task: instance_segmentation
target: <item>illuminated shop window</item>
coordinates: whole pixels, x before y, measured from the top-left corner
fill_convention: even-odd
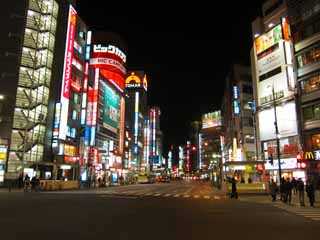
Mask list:
[[[320,134],[316,134],[318,135],[314,135],[311,137],[312,141],[312,148],[315,149],[320,149]]]
[[[304,52],[297,56],[298,67],[304,67],[304,66],[312,64],[319,61],[320,59],[320,44],[318,44]]]
[[[80,100],[79,95],[80,94],[74,93],[73,100],[74,98],[74,103],[79,104],[80,104]]]
[[[75,146],[69,145],[66,144],[64,147],[64,154],[68,156],[75,156],[77,155],[76,151],[77,153],[77,148]]]
[[[303,93],[307,93],[319,90],[320,88],[320,74],[318,74],[316,75],[311,77],[305,80],[302,80],[300,83],[301,90]]]

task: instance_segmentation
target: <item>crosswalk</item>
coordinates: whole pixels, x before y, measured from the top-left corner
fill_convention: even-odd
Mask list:
[[[305,207],[286,205],[288,204],[277,203],[271,204],[276,207],[286,211],[297,215],[302,216],[308,219],[315,221],[320,221],[320,208]]]
[[[172,198],[192,199],[194,199],[219,200],[226,199],[226,197],[225,196],[215,195],[205,195],[197,194],[191,195],[193,194],[187,194],[183,193],[183,194],[170,193],[164,192],[166,193],[152,192],[143,192],[123,191],[112,191],[110,192],[105,192],[102,194],[119,195],[129,196],[146,197],[153,197]]]

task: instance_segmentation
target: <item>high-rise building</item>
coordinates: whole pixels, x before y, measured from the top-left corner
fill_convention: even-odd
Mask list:
[[[190,160],[190,165],[191,171],[195,172],[201,169],[201,164],[199,160],[200,158],[199,146],[200,148],[199,141],[199,136],[202,125],[203,124],[199,121],[194,121],[192,122],[191,123],[191,129],[189,137],[193,150],[190,155],[191,161]]]
[[[313,176],[317,182],[320,177],[320,166],[319,162],[320,158],[320,107],[319,103],[320,99],[320,0],[287,0],[290,26],[294,44],[294,53],[296,62],[297,88],[298,98],[297,102],[299,107],[297,116],[298,116],[300,139],[304,155],[302,154],[304,159],[307,164],[307,174]]]
[[[150,143],[150,130],[149,109],[147,101],[147,95],[148,85],[147,78],[146,74],[142,71],[132,71],[127,74],[126,80],[126,92],[127,96],[126,103],[126,113],[125,117],[126,127],[127,134],[126,135],[125,144],[128,145],[127,152],[125,152],[125,168],[140,171],[144,171],[149,170],[150,166],[148,166],[149,153]]]
[[[7,107],[6,117],[9,123],[5,130],[1,124],[0,134],[9,144],[5,167],[8,178],[13,177],[22,172],[34,175],[36,170],[42,178],[53,178],[53,159],[52,150],[53,136],[56,132],[53,127],[56,103],[60,102],[64,107],[63,112],[68,104],[62,104],[60,97],[70,98],[71,78],[75,62],[73,56],[75,44],[75,39],[79,39],[76,33],[80,33],[82,28],[86,29],[79,19],[75,10],[71,4],[76,1],[48,0],[30,0],[18,2],[6,1],[1,8],[1,20],[6,23],[1,30],[1,40],[2,44],[0,66],[3,95],[12,97]],[[66,140],[67,129],[65,125],[60,135]],[[63,81],[66,91],[62,92],[60,86]],[[61,120],[67,121],[68,115]],[[60,149],[65,150],[62,144]]]
[[[84,135],[84,145],[83,149],[84,162],[88,169],[83,168],[82,175],[85,181],[87,174],[91,178],[111,179],[112,182],[117,182],[120,176],[124,176],[122,158],[124,146],[125,124],[125,95],[126,55],[126,51],[127,47],[125,42],[119,35],[109,32],[92,32],[91,45],[86,46],[90,49],[90,59],[89,76],[87,92],[87,102],[86,121]]]
[[[246,179],[250,178],[256,180],[255,173],[253,169],[256,164],[252,161],[256,160],[255,154],[256,150],[255,139],[255,129],[254,106],[252,82],[250,67],[240,64],[232,64],[226,77],[226,81],[222,106],[223,115],[224,135],[223,153],[225,157],[224,163],[228,170],[227,174],[231,176],[238,175]]]
[[[159,107],[154,106],[150,108],[149,116],[150,122],[150,149],[149,164],[153,169],[162,167],[162,132],[160,128],[160,118],[161,112]]]
[[[219,111],[210,112],[202,115],[202,126],[199,135],[199,168],[202,174],[207,174],[214,178],[215,183],[220,179],[222,166],[221,157],[221,137],[223,133],[222,130],[222,123],[223,121],[220,109]]]
[[[268,181],[272,177],[278,181],[281,169],[281,177],[305,177],[304,171],[297,168],[297,162],[296,155],[301,149],[301,145],[298,135],[298,118],[296,113],[297,105],[295,94],[296,88],[296,84],[294,72],[294,56],[288,21],[288,10],[286,1],[269,0],[263,4],[263,17],[255,20],[252,24],[252,36],[254,44],[251,53],[251,60],[254,91],[254,95],[256,106],[256,114],[258,149],[257,157],[265,160],[264,169],[264,179]]]

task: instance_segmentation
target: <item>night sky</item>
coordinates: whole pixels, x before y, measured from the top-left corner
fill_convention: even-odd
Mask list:
[[[203,113],[219,109],[221,104],[225,77],[229,65],[234,62],[241,62],[249,64],[251,41],[251,23],[257,16],[261,15],[261,5],[264,0],[246,1],[224,1],[215,6],[218,2],[212,1],[205,3],[198,1],[184,1],[183,5],[173,5],[163,1],[150,1],[151,5],[127,5],[125,1],[77,0],[77,7],[78,13],[91,29],[98,30],[112,31],[121,35],[127,42],[129,47],[127,56],[128,70],[144,70],[149,77],[149,105],[159,105],[162,111],[161,122],[161,128],[164,134],[164,144],[166,149],[168,145],[185,143],[190,129],[190,122],[194,120],[200,120]]]

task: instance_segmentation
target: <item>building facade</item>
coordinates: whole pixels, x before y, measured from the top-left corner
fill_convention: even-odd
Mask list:
[[[287,0],[288,8],[289,21],[291,28],[291,32],[294,44],[294,51],[296,63],[297,87],[298,99],[297,101],[299,106],[298,111],[299,130],[303,154],[302,155],[307,164],[306,173],[319,180],[320,172],[320,100],[320,42],[320,1],[310,0],[306,1],[292,0]]]
[[[258,141],[258,158],[266,160],[264,167],[264,180],[269,180],[273,178],[279,182],[279,174],[282,177],[293,177],[305,179],[305,172],[297,167],[297,161],[296,156],[302,147],[299,139],[297,109],[296,82],[294,72],[294,64],[293,45],[291,40],[290,27],[288,21],[288,9],[285,1],[277,1],[267,1],[263,6],[263,17],[255,20],[252,24],[253,49],[251,53],[251,60],[256,108],[257,135]]]
[[[149,155],[150,139],[150,130],[149,109],[147,101],[147,95],[148,85],[147,78],[146,74],[142,71],[132,71],[127,75],[126,80],[126,92],[127,96],[126,105],[126,126],[127,136],[125,141],[128,146],[127,150],[125,153],[125,167],[128,169],[133,169],[144,172],[149,170],[151,168],[148,164]]]

